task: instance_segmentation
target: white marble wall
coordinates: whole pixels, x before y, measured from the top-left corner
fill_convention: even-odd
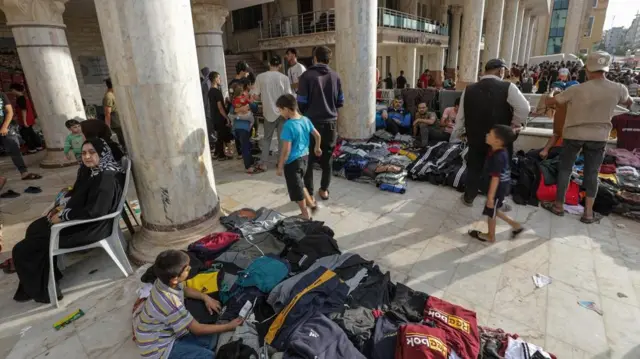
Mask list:
[[[159,251],[169,248],[182,248],[206,231],[212,231],[217,223],[218,203],[200,87],[190,0],[159,0],[149,1],[127,0],[95,0],[100,26],[129,152],[133,163],[134,178],[143,216],[143,230],[137,233],[131,247],[132,254],[138,261],[153,260]]]
[[[86,119],[72,58],[69,50],[62,18],[65,1],[42,0],[35,2],[31,0],[22,0],[19,5],[16,1],[7,1],[1,6],[8,20],[8,25],[12,30],[19,56],[38,116],[38,122],[42,128],[47,148],[47,154],[41,163],[41,167],[55,167],[75,165],[76,161],[69,161],[63,153],[64,144],[68,131],[64,124],[69,119],[75,118]]]
[[[462,31],[463,35],[461,40],[460,57],[460,68],[457,87],[464,88],[467,84],[476,82],[478,77],[479,57],[482,26],[485,0],[464,0],[464,13],[462,25]]]
[[[523,29],[524,15],[525,10],[524,8],[524,4],[520,3],[518,10],[516,24],[516,30],[515,34],[514,41],[512,56],[512,62],[518,62],[520,48],[522,47],[521,38]]]
[[[195,33],[196,48],[199,68],[208,67],[212,71],[220,73],[221,81],[221,89],[225,98],[228,94],[227,84],[228,84],[223,42],[223,35],[222,28],[225,22],[229,12],[225,6],[217,4],[218,0],[192,0],[192,11]]]
[[[525,54],[524,63],[528,63],[531,56],[532,49],[534,46],[533,42],[535,41],[535,36],[537,20],[536,17],[531,17],[531,20],[529,26],[528,38],[527,42],[527,46]]]
[[[486,0],[487,14],[485,34],[485,43],[482,60],[483,64],[486,64],[488,60],[498,58],[500,53],[501,36],[503,25],[503,13],[505,0]]]
[[[546,54],[548,34],[549,30],[549,15],[537,16],[536,27],[535,42],[531,52],[530,56],[540,56]]]
[[[522,25],[522,31],[520,39],[520,44],[518,56],[518,61],[517,61],[519,65],[523,65],[525,62],[526,53],[528,52],[528,43],[530,26],[531,18],[528,11],[525,11],[525,14]]]
[[[582,30],[581,25],[583,17],[583,12],[585,5],[586,7],[585,1],[571,0],[569,4],[562,46],[562,53],[569,54],[577,54]]]
[[[452,21],[450,35],[450,44],[448,56],[448,60],[447,67],[449,68],[456,69],[458,65],[459,50],[460,42],[461,24],[462,6],[451,6],[452,16]]]
[[[398,61],[400,70],[404,70],[408,85],[411,87],[416,87],[417,80],[424,69],[416,68],[420,65],[417,61],[417,46],[398,46],[397,49]],[[429,67],[429,59],[427,53],[424,58],[424,62],[423,67]]]
[[[500,57],[504,59],[507,64],[511,65],[514,49],[514,42],[517,29],[517,18],[519,7],[519,0],[505,0],[504,14],[503,21],[504,19],[502,38],[501,36]]]
[[[334,57],[336,69],[341,78],[344,95],[344,107],[339,111],[338,128],[339,136],[352,139],[368,139],[375,130],[376,51],[377,47],[376,2],[367,0],[351,0],[349,1],[336,1],[336,53]]]

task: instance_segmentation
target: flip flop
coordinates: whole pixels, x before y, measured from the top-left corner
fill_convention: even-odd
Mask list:
[[[30,173],[25,177],[21,179],[24,180],[35,180],[43,178],[41,177],[43,176],[34,173]]]
[[[329,200],[329,196],[330,194],[329,190],[326,190],[327,194],[327,196],[326,197],[321,195],[320,192],[322,191],[318,191],[318,195],[321,199],[325,201],[328,200]]]
[[[542,205],[542,208],[552,213],[557,216],[563,217],[564,215],[564,210],[560,211],[556,209],[553,202],[542,202],[541,207]]]
[[[598,223],[599,223],[603,216],[599,214],[594,212],[592,218],[587,218],[583,216],[580,218],[580,222],[587,224]]]
[[[520,227],[522,228],[516,229],[511,231],[511,238],[514,239],[523,232],[524,232],[525,228],[524,227]]]
[[[29,193],[34,194],[41,193],[42,191],[43,190],[39,187],[35,186],[30,186],[24,190],[25,193]]]
[[[493,243],[493,242],[486,239],[480,237],[481,232],[477,230],[469,230],[468,233],[470,236],[476,239],[481,242],[489,243]]]
[[[12,190],[9,190],[2,194],[0,194],[0,198],[16,198],[20,196],[20,194]]]

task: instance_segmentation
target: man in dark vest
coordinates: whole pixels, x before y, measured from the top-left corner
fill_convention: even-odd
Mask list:
[[[474,200],[477,195],[484,165],[489,149],[485,142],[485,136],[495,124],[510,125],[517,131],[526,120],[530,109],[529,103],[514,83],[503,81],[507,64],[501,59],[492,59],[487,62],[484,73],[479,82],[470,85],[463,91],[460,101],[460,107],[456,119],[456,127],[464,126],[469,148],[467,159],[467,171],[465,191],[461,201],[468,206],[472,206]],[[513,153],[513,146],[509,145],[510,157]],[[458,132],[456,128],[454,135]]]

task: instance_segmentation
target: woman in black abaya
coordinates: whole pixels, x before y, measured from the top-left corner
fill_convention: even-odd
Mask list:
[[[125,172],[120,165],[113,157],[111,150],[104,140],[96,138],[86,140],[82,148],[82,163],[71,196],[64,209],[50,216],[41,218],[31,223],[26,231],[25,238],[13,247],[13,259],[20,283],[14,297],[16,301],[34,300],[38,302],[49,303],[48,287],[49,265],[48,261],[50,240],[51,225],[66,221],[97,218],[116,211],[123,189]],[[81,246],[96,242],[110,235],[112,230],[112,222],[110,220],[84,224],[63,229],[60,233],[59,247],[66,248]],[[56,272],[56,281],[61,276],[54,264]],[[57,289],[57,293],[60,299],[62,294]]]

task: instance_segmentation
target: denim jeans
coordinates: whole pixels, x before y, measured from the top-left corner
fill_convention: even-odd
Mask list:
[[[20,148],[20,144],[19,139],[16,133],[12,133],[12,129],[6,136],[1,136],[5,150],[10,156],[15,166],[21,174],[28,171],[21,153]]]
[[[244,163],[245,169],[249,169],[253,164],[253,158],[251,154],[251,143],[250,138],[251,136],[248,130],[235,129],[234,132],[236,144],[236,148],[238,151],[238,153],[241,153]]]
[[[210,335],[196,336],[190,333],[176,340],[168,357],[168,359],[215,359],[215,349],[217,344],[218,336],[216,335]]]
[[[604,158],[606,142],[602,141],[587,141],[563,139],[563,149],[559,157],[556,201],[560,203],[564,203],[566,193],[569,183],[574,163],[581,150],[584,156],[583,183],[587,198],[595,198],[598,190],[598,176],[599,170]]]

